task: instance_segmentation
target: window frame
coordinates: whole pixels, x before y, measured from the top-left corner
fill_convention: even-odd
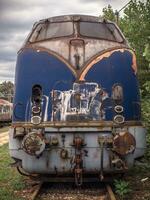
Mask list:
[[[101,40],[110,41],[114,42],[121,43],[121,44],[125,42],[125,39],[123,35],[117,26],[112,22],[105,22],[107,23],[103,22],[99,22],[87,21],[80,21],[78,24],[78,32],[80,36],[88,38],[92,38]],[[81,34],[80,27],[80,23],[87,23],[102,24],[110,24],[114,25],[114,26],[117,30],[120,35],[120,36],[122,39],[122,41],[120,42],[116,40],[112,40],[107,38],[103,38],[91,36],[89,36]]]
[[[52,22],[41,22],[36,24],[36,25],[32,31],[28,39],[28,42],[31,43],[43,42],[44,41],[51,40],[59,38],[65,38],[72,37],[74,34],[75,33],[74,22],[69,20],[70,21],[66,21]],[[58,23],[56,24],[61,23],[68,23],[68,22],[72,23],[72,27],[73,29],[72,34],[60,36],[54,37],[45,38],[45,39],[31,41],[31,39],[38,26],[41,24],[43,24],[43,25],[47,23],[50,24],[54,24]]]

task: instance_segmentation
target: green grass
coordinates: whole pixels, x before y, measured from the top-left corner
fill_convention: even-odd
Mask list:
[[[21,197],[16,197],[19,195],[15,195],[15,192],[19,192],[17,191],[22,190],[25,188],[25,184],[23,180],[22,176],[20,176],[16,169],[12,168],[11,169],[10,163],[14,162],[10,158],[8,150],[8,145],[2,145],[4,146],[0,147],[0,200],[23,200],[23,198]]]

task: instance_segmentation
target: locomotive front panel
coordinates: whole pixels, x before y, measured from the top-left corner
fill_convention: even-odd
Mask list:
[[[55,177],[69,175],[75,178],[76,184],[80,185],[84,179],[85,174],[96,176],[102,180],[106,173],[124,172],[133,165],[134,159],[143,155],[145,146],[145,130],[141,123],[139,88],[136,73],[137,73],[136,60],[135,54],[129,47],[123,35],[114,23],[94,17],[88,16],[74,16],[63,16],[46,19],[34,25],[33,29],[30,35],[27,39],[24,47],[19,51],[18,56],[16,70],[16,84],[14,101],[13,118],[12,128],[10,130],[10,143],[9,141],[10,154],[18,163],[17,165],[25,171],[30,174],[50,175]]]

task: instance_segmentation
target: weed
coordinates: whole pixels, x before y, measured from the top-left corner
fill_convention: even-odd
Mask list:
[[[123,180],[115,180],[114,183],[116,193],[117,193],[122,200],[127,196],[127,193],[128,195],[131,191],[131,190],[129,186],[129,183]]]

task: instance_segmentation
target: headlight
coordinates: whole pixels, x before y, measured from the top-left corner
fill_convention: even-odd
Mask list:
[[[118,124],[120,124],[124,123],[124,119],[125,121],[124,116],[120,115],[116,115],[114,118],[114,122]]]
[[[24,138],[22,142],[22,145],[23,149],[27,154],[32,155],[38,156],[43,152],[45,148],[45,144],[44,139],[41,135],[36,132],[31,132],[27,134]]]
[[[118,113],[122,113],[124,109],[123,108],[122,106],[118,105],[114,107],[115,112]]]
[[[41,109],[39,106],[33,106],[32,109],[32,113],[36,114],[40,113]]]
[[[41,117],[39,116],[35,116],[31,117],[31,123],[35,125],[37,125],[41,123]]]

